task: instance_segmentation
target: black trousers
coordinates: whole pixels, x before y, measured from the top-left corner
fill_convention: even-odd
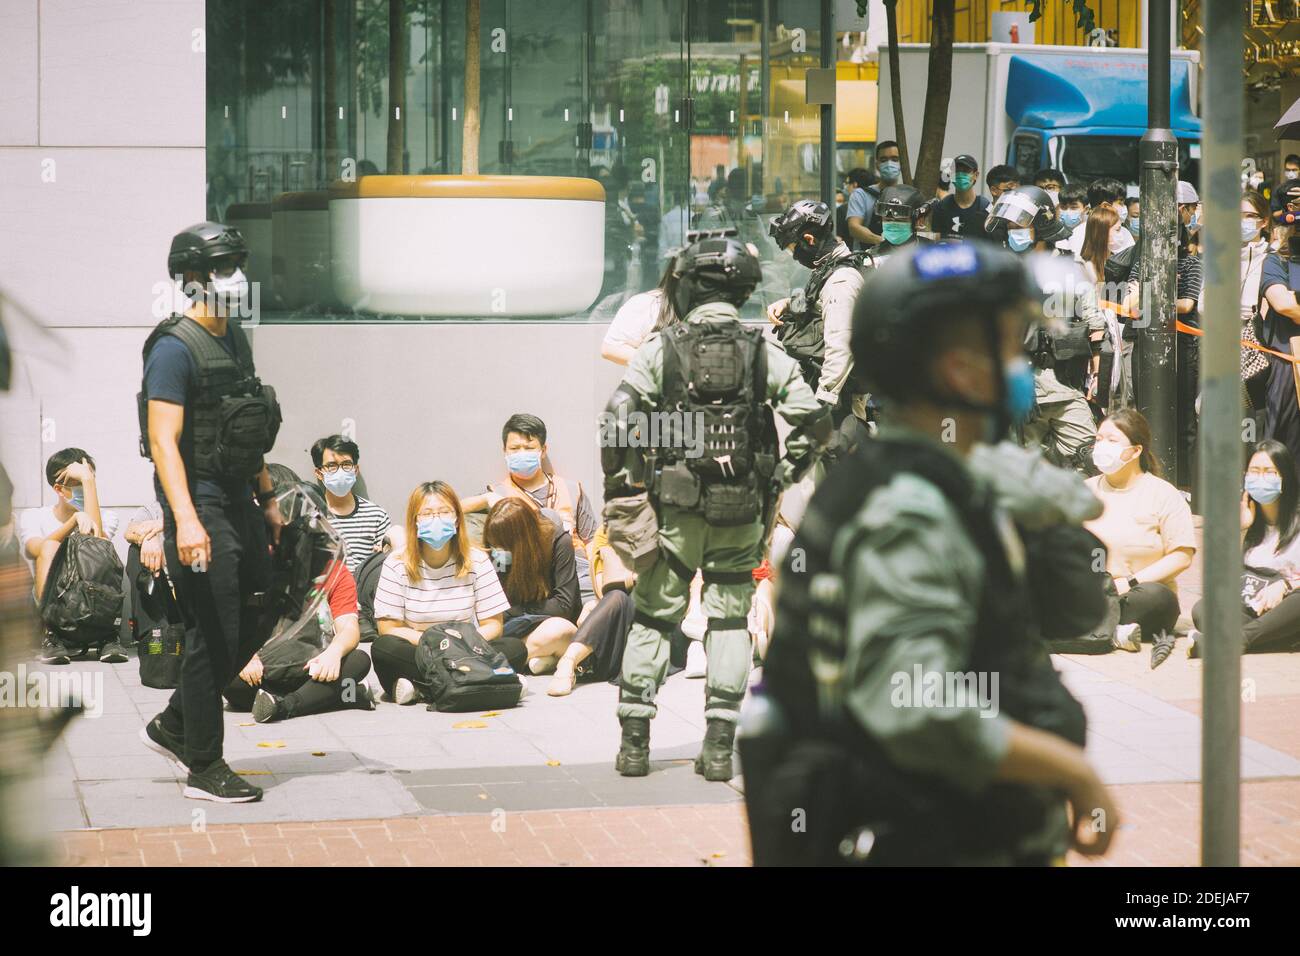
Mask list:
[[[355,649],[341,659],[339,678],[326,684],[312,679],[302,664],[291,667],[272,669],[264,665],[262,686],[271,693],[281,697],[285,715],[289,718],[358,707],[360,703],[356,691],[370,671],[371,663],[369,656],[363,651]],[[250,685],[236,675],[222,692],[233,710],[244,712],[251,710],[258,688]],[[319,654],[319,649],[311,649],[309,659]]]
[[[164,508],[164,544],[165,558],[186,630],[179,684],[160,717],[166,730],[183,738],[185,763],[191,768],[200,769],[223,757],[222,689],[241,671],[266,635],[259,635],[260,609],[248,606],[248,597],[269,587],[270,559],[265,518],[250,494],[194,494],[196,512],[211,541],[210,562],[202,569],[182,564],[176,548],[176,522],[169,508]]]
[[[1120,596],[1120,624],[1138,624],[1145,639],[1149,641],[1162,632],[1172,634],[1179,615],[1179,604],[1176,594],[1166,585],[1159,583],[1143,583]]]
[[[1194,490],[1197,483],[1197,448],[1198,420],[1195,409],[1195,403],[1199,390],[1199,339],[1190,335],[1179,333],[1177,340],[1176,408],[1178,486]]]
[[[1254,617],[1243,607],[1243,625],[1242,629],[1243,653],[1285,652],[1300,649],[1300,591],[1286,596],[1276,607],[1259,617]],[[1203,602],[1199,602],[1193,607],[1192,615],[1195,626],[1200,631],[1202,627]]]

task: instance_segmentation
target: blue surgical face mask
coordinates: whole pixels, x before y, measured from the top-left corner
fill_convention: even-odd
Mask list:
[[[1078,226],[1082,219],[1082,210],[1069,209],[1060,211],[1059,216],[1060,221],[1072,229]]]
[[[76,511],[84,511],[85,505],[84,488],[78,487],[72,491],[69,503]]]
[[[350,492],[356,481],[356,473],[349,473],[340,469],[332,473],[325,473],[323,483],[328,491],[336,496],[342,497]]]
[[[506,464],[511,474],[519,477],[526,478],[535,474],[541,464],[541,451],[525,450],[506,455]]]
[[[882,227],[882,233],[885,240],[893,245],[902,245],[911,239],[913,234],[912,225],[908,222],[898,222],[883,222]]]
[[[1281,476],[1277,474],[1267,475],[1247,475],[1244,484],[1244,489],[1249,496],[1259,504],[1271,504],[1281,496],[1282,484]]]
[[[509,571],[513,561],[513,556],[511,551],[507,549],[497,548],[493,548],[490,553],[492,562],[498,575],[504,575]]]
[[[1136,238],[1140,232],[1140,218],[1135,217],[1127,220],[1126,225],[1131,234]]]
[[[1243,218],[1241,221],[1241,238],[1243,243],[1248,243],[1253,241],[1259,234],[1261,227],[1259,221],[1253,218]]]
[[[879,170],[882,177],[888,180],[895,180],[899,178],[901,174],[901,162],[892,160],[886,160],[879,163]]]
[[[444,517],[436,517],[432,518],[419,519],[417,526],[418,539],[436,549],[440,549],[450,541],[456,534],[456,526],[454,522]]]
[[[1026,251],[1033,243],[1033,235],[1031,227],[1024,229],[1008,229],[1007,234],[1008,244],[1009,248],[1018,253]]]
[[[1028,417],[1034,406],[1035,400],[1035,381],[1032,367],[1026,358],[1018,357],[1008,362],[1003,371],[1005,388],[1004,405],[1006,411],[1016,423],[1022,422]]]

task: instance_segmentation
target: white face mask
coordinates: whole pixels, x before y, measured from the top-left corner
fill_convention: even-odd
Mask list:
[[[210,275],[210,285],[214,294],[229,307],[242,302],[246,299],[249,289],[248,280],[241,269],[236,269],[229,277],[222,277],[215,275]]]
[[[1092,455],[1094,464],[1103,475],[1113,475],[1133,460],[1132,458],[1125,460],[1122,456],[1124,451],[1131,446],[1120,446],[1110,441],[1098,441],[1094,446]]]
[[[1055,190],[1045,190],[1052,201],[1053,205],[1059,206],[1059,191]]]
[[[1300,177],[1300,171],[1288,169],[1284,172],[1284,176],[1286,180],[1294,180]]]
[[[1126,205],[1121,204],[1115,207],[1115,210],[1119,218],[1117,225],[1123,225],[1126,221],[1128,217],[1127,209]]]

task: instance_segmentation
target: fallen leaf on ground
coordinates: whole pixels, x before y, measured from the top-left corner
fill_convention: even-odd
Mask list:
[[[480,720],[468,720],[455,723],[452,725],[453,729],[478,729],[485,728],[489,725]]]
[[[317,752],[312,752],[311,756],[320,757],[326,756],[326,752],[316,751]]]
[[[551,766],[553,767],[561,765],[561,762],[557,760],[547,760],[547,766]]]
[[[260,741],[256,745],[261,748],[274,749],[283,749],[286,745],[284,741]]]

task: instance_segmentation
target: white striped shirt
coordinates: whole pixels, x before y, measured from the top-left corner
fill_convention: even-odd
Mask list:
[[[371,501],[356,495],[354,510],[345,516],[330,512],[329,521],[343,539],[345,546],[345,562],[349,570],[355,573],[363,562],[373,553],[378,550],[390,526],[390,517],[384,509]]]
[[[374,600],[374,618],[402,621],[414,626],[456,621],[476,623],[506,612],[510,605],[487,554],[477,549],[471,549],[472,571],[463,577],[457,579],[455,562],[451,560],[441,567],[433,568],[421,562],[421,579],[413,584],[409,581],[402,552],[396,552],[388,557],[383,564]]]

